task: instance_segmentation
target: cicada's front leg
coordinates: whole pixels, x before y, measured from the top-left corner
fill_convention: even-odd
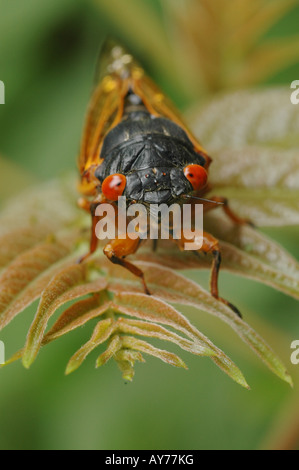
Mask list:
[[[218,286],[218,282],[219,272],[221,264],[221,253],[218,240],[210,234],[206,232],[203,232],[203,242],[201,248],[193,253],[202,252],[206,254],[210,253],[213,257],[213,259],[210,280],[210,289],[212,296],[231,308],[240,318],[241,316],[240,311],[231,303],[225,299],[219,296]],[[174,242],[179,245],[180,249],[184,249],[185,243],[195,242],[195,239],[185,239],[182,232],[180,239],[174,239]]]
[[[127,256],[135,253],[139,247],[142,241],[140,238],[134,239],[130,237],[130,234],[127,234],[125,239],[116,238],[108,243],[104,248],[104,253],[111,262],[118,265],[122,266],[141,279],[146,294],[150,295],[151,294],[147,286],[144,278],[144,274],[141,269],[136,266],[132,263],[124,259]]]
[[[103,252],[112,263],[117,264],[129,270],[133,274],[139,277],[143,284],[145,292],[150,296],[150,292],[145,282],[144,275],[141,269],[140,269],[132,263],[124,259],[127,256],[135,253],[142,242],[141,238],[132,237],[127,233],[125,238],[116,238],[112,240],[104,247]],[[90,249],[88,253],[80,258],[80,263],[87,259],[90,255],[96,251],[98,243],[98,239],[96,235],[96,226],[101,217],[96,215],[96,210],[100,203],[107,202],[103,200],[100,202],[91,202],[86,199],[80,198],[78,203],[80,207],[88,212],[90,212],[92,220],[91,228]],[[116,206],[114,206],[116,217],[116,230],[118,227],[117,223],[118,217],[118,210]]]
[[[85,260],[92,254],[96,251],[98,243],[98,239],[96,235],[96,227],[98,220],[99,222],[99,218],[100,217],[96,216],[96,209],[101,202],[89,201],[90,200],[84,198],[80,198],[78,201],[78,205],[84,210],[90,213],[92,221],[91,226],[90,246],[89,251],[87,254],[82,256],[78,261],[78,263],[82,263]]]

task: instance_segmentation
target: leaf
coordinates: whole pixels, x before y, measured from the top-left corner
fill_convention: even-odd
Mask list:
[[[234,72],[230,78],[232,84],[241,87],[247,86],[249,87],[266,80],[273,75],[289,65],[297,62],[299,51],[299,35],[295,34],[286,38],[276,38],[263,43],[256,50],[248,55],[246,64],[244,64],[243,69],[239,74]]]
[[[43,340],[43,336],[49,319],[61,305],[67,302],[81,297],[85,295],[103,290],[106,286],[106,282],[103,278],[92,282],[87,282],[86,265],[82,264],[76,264],[62,270],[51,281],[43,292],[35,318],[30,328],[28,335],[22,360],[25,367],[29,368],[36,356],[39,350]]]
[[[0,154],[0,199],[6,198],[12,196],[28,187],[33,184],[36,184],[35,178],[28,172],[24,169],[4,158]],[[11,181],[15,182],[12,186]]]
[[[286,274],[278,270],[273,269],[241,251],[229,244],[221,243],[221,249],[225,259],[224,265],[226,269],[237,274],[241,274],[244,276],[264,283],[298,299],[299,299],[299,278],[291,273],[290,274]]]
[[[63,313],[58,319],[50,330],[44,337],[42,343],[46,344],[85,324],[89,321],[105,313],[111,307],[111,302],[107,301],[106,298],[102,299],[103,295],[98,295],[98,294],[83,300],[78,301],[66,310]]]
[[[234,380],[238,383],[247,388],[249,388],[241,372],[229,358],[207,338],[191,325],[185,317],[173,308],[156,298],[148,296],[144,294],[122,293],[116,296],[116,301],[115,310],[121,313],[134,316],[145,320],[158,322],[172,327],[182,332],[203,346],[208,346],[214,353],[211,354],[206,347],[206,353],[210,355],[213,361],[226,373]],[[169,301],[173,301],[173,297],[165,295],[164,298]],[[159,291],[157,295],[161,296]],[[170,278],[170,283],[173,281]]]
[[[64,178],[51,180],[35,186],[21,193],[22,197],[18,196],[6,201],[1,210],[1,216],[0,235],[10,234],[13,230],[14,234],[17,230],[23,231],[25,228],[33,232],[41,229],[46,230],[48,235],[53,236],[53,234],[57,235],[59,230],[71,226],[75,232],[77,228],[77,219],[82,218],[76,204],[78,195],[76,191],[76,180],[77,176],[72,174]]]
[[[130,361],[117,359],[116,361],[121,372],[122,372],[122,376],[125,381],[132,381],[134,377],[135,373],[134,368]],[[118,351],[121,352],[125,352],[123,349],[122,351]],[[115,357],[117,357],[117,354],[119,353],[116,353]],[[127,349],[126,352],[128,351]],[[144,362],[146,361],[141,361]]]
[[[229,89],[249,87],[267,79],[289,66],[298,62],[298,38],[290,32],[283,37],[273,33],[273,26],[293,11],[297,15],[298,4],[296,0],[224,0],[179,1],[165,0],[163,4],[167,17],[167,21],[170,26],[168,30],[178,58],[179,72],[182,77],[185,88],[190,94],[190,103],[197,96]],[[266,34],[272,38],[265,38]]]
[[[124,348],[130,348],[154,356],[171,365],[187,369],[186,364],[177,355],[164,350],[159,349],[146,342],[142,340],[138,340],[129,336],[123,336],[122,339],[122,344]]]
[[[134,366],[136,361],[142,362],[146,362],[145,361],[143,357],[139,351],[136,351],[127,349],[123,349],[115,353],[114,359],[116,360],[116,361],[122,373],[123,379],[126,380],[132,381],[135,373],[134,370]]]
[[[232,310],[222,303],[218,301],[202,288],[194,282],[167,268],[152,263],[140,262],[138,264],[146,275],[147,284],[152,288],[155,295],[168,302],[192,306],[216,316],[233,328],[237,333],[253,350],[265,363],[270,369],[282,379],[291,384],[291,379],[285,367],[274,353],[265,342],[251,327],[235,314]],[[139,310],[133,314],[137,316],[142,312],[142,306],[143,294],[126,293],[117,296],[118,303],[134,310]],[[151,311],[154,311],[153,304],[157,303],[157,299],[152,299],[151,306]],[[185,329],[189,332],[190,326]],[[158,316],[155,321],[160,321]],[[122,313],[126,313],[123,308]],[[227,362],[228,358],[223,361]],[[190,331],[192,332],[192,326]]]
[[[25,251],[28,250],[43,240],[48,234],[48,230],[41,226],[39,226],[35,231],[28,229],[12,231],[8,234],[4,235],[0,237],[0,268],[4,268],[20,254]]]
[[[99,367],[104,364],[119,351],[123,348],[128,348],[143,352],[155,356],[172,365],[179,367],[187,367],[179,357],[174,354],[163,351],[141,340],[128,336],[120,336],[116,334],[111,336],[114,332],[118,330],[118,323],[109,318],[98,323],[90,340],[76,352],[70,360],[66,370],[67,375],[77,369],[91,352],[98,346],[111,337],[108,347],[105,352],[98,357],[96,364]]]
[[[122,338],[118,335],[113,335],[110,339],[109,344],[105,352],[101,354],[98,358],[96,362],[96,366],[97,368],[105,364],[110,359],[119,351],[121,350],[123,345]]]
[[[115,360],[117,360],[117,362],[129,362],[132,367],[134,365],[136,361],[143,362],[145,362],[144,358],[140,352],[127,349],[123,349],[115,353]]]
[[[115,290],[116,294],[113,303],[113,307],[115,311],[120,313],[125,314],[156,323],[157,322],[171,327],[183,333],[192,340],[196,339],[198,345],[206,355],[213,354],[215,346],[203,335],[179,312],[173,307],[162,301],[158,298],[141,293],[125,292],[121,292],[120,288],[113,286],[114,282],[109,284],[110,290]],[[123,272],[119,271],[119,276],[126,275]],[[152,287],[158,287],[152,283]],[[161,294],[159,290],[157,294]]]
[[[210,174],[210,179],[214,194],[228,197],[232,208],[243,217],[251,219],[257,226],[276,226],[299,225],[299,141],[298,135],[299,121],[299,106],[292,105],[290,101],[290,94],[288,90],[278,88],[256,92],[248,91],[233,93],[213,101],[208,105],[198,111],[190,112],[190,122],[193,122],[193,130],[201,139],[205,147],[210,149],[213,159]]]
[[[261,188],[263,180],[255,167],[258,163],[263,166],[264,153],[259,163],[256,155],[250,178],[236,169],[240,165],[246,165],[247,170],[251,168],[241,150],[252,146],[261,150],[269,148],[270,152],[290,150],[295,152],[299,146],[298,126],[299,122],[299,111],[298,106],[291,105],[290,96],[292,90],[288,87],[269,87],[262,89],[237,91],[219,95],[211,99],[203,106],[198,104],[191,108],[188,114],[188,119],[193,128],[213,157],[213,163],[211,167],[211,177],[215,185],[223,182],[223,175],[225,171],[224,185],[227,181],[229,186],[232,182],[232,178],[241,177],[242,184],[247,181],[247,187],[256,186],[256,176]],[[287,164],[281,161],[277,157],[269,171],[275,171],[276,164],[284,166],[278,168],[276,180],[269,179],[267,171],[264,175],[269,187],[278,183],[281,168],[287,169]],[[228,150],[235,151],[231,159],[215,155],[213,153]],[[266,163],[265,168],[269,165],[269,156]],[[234,158],[238,159],[234,163]]]
[[[66,370],[67,375],[76,370],[80,366],[87,356],[89,354],[98,346],[104,342],[110,337],[114,330],[113,320],[111,318],[107,318],[98,322],[95,328],[92,336],[90,340],[86,343],[74,354],[68,363]]]
[[[122,333],[129,333],[133,335],[138,335],[161,339],[165,341],[169,341],[179,346],[183,349],[197,355],[204,356],[213,356],[217,354],[211,349],[206,347],[200,346],[197,342],[188,340],[177,334],[172,332],[161,326],[156,324],[150,324],[149,322],[136,320],[122,319],[122,318],[118,320],[118,330]]]
[[[248,50],[262,36],[270,29],[273,24],[274,24],[296,5],[297,0],[273,0],[270,2],[259,2],[255,7],[256,12],[246,22],[242,22],[241,27],[232,32],[232,41],[242,44],[242,49]],[[239,2],[244,10],[244,0],[239,1]]]
[[[223,254],[224,261],[223,266],[229,270],[250,278],[257,280],[273,287],[287,294],[299,299],[299,263],[279,245],[269,239],[264,235],[249,227],[243,227],[241,231],[226,220],[221,220],[221,230],[215,220],[213,224],[211,220],[207,225],[208,228],[210,223],[213,227],[213,234],[221,240],[221,250]]]
[[[72,250],[72,246],[70,240],[68,246],[64,243],[50,240],[39,244],[21,254],[9,265],[0,278],[0,329],[2,329],[18,314],[39,297],[53,275],[61,270],[61,260],[65,263],[69,262],[69,257]]]

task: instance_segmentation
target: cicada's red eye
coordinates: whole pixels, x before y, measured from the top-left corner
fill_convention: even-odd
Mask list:
[[[194,190],[198,191],[198,190],[202,189],[206,185],[208,177],[206,170],[201,166],[196,164],[192,164],[187,166],[184,168],[184,174],[191,184]]]
[[[118,197],[122,195],[124,191],[126,184],[126,178],[124,175],[120,174],[114,174],[105,178],[105,179],[102,184],[102,192],[104,196],[107,200],[113,201],[117,201]]]

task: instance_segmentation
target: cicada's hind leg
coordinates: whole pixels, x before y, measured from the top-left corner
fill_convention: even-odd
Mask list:
[[[127,269],[133,274],[141,279],[144,289],[146,294],[150,295],[151,294],[147,286],[144,278],[144,274],[141,269],[136,266],[132,263],[124,259],[127,256],[136,252],[141,243],[141,238],[134,239],[130,238],[129,234],[127,234],[125,239],[116,238],[107,244],[104,248],[104,253],[111,262],[115,264],[119,265]]]
[[[241,316],[240,311],[231,303],[225,299],[219,296],[218,285],[219,272],[221,264],[221,253],[218,240],[210,234],[206,232],[203,232],[203,242],[201,248],[193,253],[199,254],[197,253],[202,252],[206,254],[210,253],[213,257],[211,273],[210,280],[210,289],[212,296],[231,308],[240,318]],[[181,238],[174,240],[177,243],[181,249],[184,249],[184,244],[192,242],[193,241],[189,239],[185,239],[182,232]]]
[[[83,209],[91,214],[91,216],[92,222],[91,227],[90,248],[88,253],[80,258],[79,257],[78,263],[82,263],[84,261],[92,254],[96,251],[98,243],[98,239],[96,235],[96,226],[99,219],[100,218],[95,215],[96,209],[99,204],[98,202],[91,202],[84,198],[80,198],[78,202],[78,205]]]

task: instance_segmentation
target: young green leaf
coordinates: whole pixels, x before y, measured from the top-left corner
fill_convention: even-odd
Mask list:
[[[114,326],[112,318],[107,318],[100,321],[96,326],[92,335],[91,339],[80,348],[72,357],[68,363],[66,370],[66,374],[69,374],[79,368],[88,355],[98,346],[107,340],[111,336],[114,331]]]
[[[118,334],[114,334],[109,340],[109,344],[107,348],[98,358],[96,362],[96,366],[97,368],[105,364],[119,351],[120,351],[123,345],[122,340],[122,339]]]
[[[128,349],[121,349],[113,356],[118,365],[122,373],[123,379],[126,380],[132,381],[135,373],[134,368],[135,362],[145,362],[144,358],[140,352]]]
[[[154,323],[151,323],[144,321],[125,319],[120,318],[118,321],[118,331],[122,333],[129,333],[133,335],[147,336],[148,337],[156,338],[176,344],[185,350],[197,355],[204,356],[217,356],[216,352],[211,349],[205,346],[201,346],[197,341],[191,341],[175,333],[174,333],[163,327]]]
[[[114,309],[120,313],[143,319],[149,321],[153,321],[170,326],[180,331],[197,343],[212,350],[211,359],[226,373],[235,381],[248,389],[246,381],[238,368],[225,353],[218,348],[206,337],[201,333],[179,312],[171,306],[159,299],[154,297],[149,298],[147,295],[143,294],[127,292],[116,294]],[[163,297],[168,301],[173,301],[173,297],[169,293]],[[166,290],[163,288],[157,295],[162,297]],[[178,288],[179,280],[174,288]],[[163,295],[160,294],[163,289]],[[172,284],[172,279],[169,280]],[[179,286],[182,290],[182,285]],[[208,349],[205,350],[208,354]],[[164,277],[166,273],[164,270]]]
[[[159,349],[144,341],[135,338],[130,336],[122,336],[122,347],[135,350],[154,356],[171,365],[187,369],[187,367],[183,360],[175,354],[169,352],[164,350]]]

